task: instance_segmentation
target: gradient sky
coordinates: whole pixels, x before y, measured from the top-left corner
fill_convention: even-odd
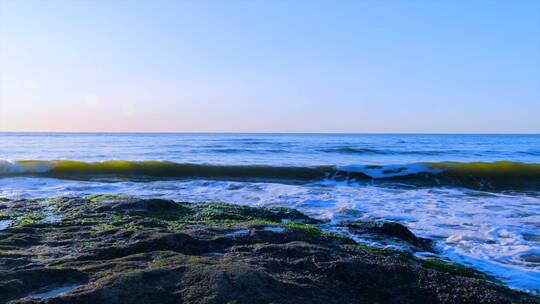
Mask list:
[[[284,1],[17,1],[1,0],[0,5],[0,131],[261,131],[284,132],[436,132],[540,133],[540,1]]]

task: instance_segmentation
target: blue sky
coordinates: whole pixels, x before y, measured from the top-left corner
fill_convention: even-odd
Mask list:
[[[290,1],[0,1],[0,131],[242,131],[309,132],[540,133],[540,1]]]

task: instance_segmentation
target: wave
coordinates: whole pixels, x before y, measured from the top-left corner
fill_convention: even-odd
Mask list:
[[[374,179],[393,180],[407,183],[423,185],[458,186],[479,189],[502,189],[500,190],[521,189],[540,190],[540,164],[505,161],[498,161],[496,162],[431,162],[402,165],[368,166],[357,165],[338,167],[337,168],[344,171],[362,173]]]
[[[62,178],[75,178],[82,179],[112,176],[116,177],[177,178],[200,178],[213,179],[287,181],[310,181],[326,179],[357,181],[388,181],[421,185],[459,186],[486,189],[540,189],[540,164],[504,161],[494,162],[441,162],[419,163],[400,165],[364,165],[297,167],[291,166],[241,165],[218,165],[177,163],[169,161],[135,161],[113,160],[98,162],[88,162],[65,160],[30,160],[14,161],[0,160],[0,176],[38,176]]]
[[[455,150],[408,150],[404,151],[394,150],[389,150],[366,148],[355,147],[345,146],[340,147],[333,147],[321,149],[317,151],[328,153],[347,154],[370,154],[393,155],[436,155],[448,153],[458,153],[463,151]]]
[[[126,176],[168,177],[187,178],[256,178],[302,180],[311,180],[324,178],[334,171],[333,166],[309,167],[285,167],[252,165],[246,166],[238,165],[234,166],[179,163],[168,161],[134,161],[112,160],[100,162],[88,162],[64,160],[43,161],[38,160],[15,161],[0,161],[0,175],[33,175],[57,177],[84,176],[96,177],[105,175]]]
[[[388,152],[381,150],[367,148],[363,148],[351,147],[343,146],[345,147],[333,147],[331,148],[319,149],[319,151],[329,153],[351,154],[385,154]]]
[[[453,181],[458,184],[471,185],[476,185],[481,188],[526,188],[534,190],[540,190],[540,164],[536,163],[529,163],[505,161],[500,161],[496,162],[471,162],[467,163],[457,162],[448,162],[426,163],[429,167],[440,171],[438,177]]]
[[[254,153],[264,154],[273,153],[287,153],[288,151],[284,149],[260,149],[246,148],[242,149],[230,148],[215,148],[213,149],[207,149],[206,151],[215,153],[230,154],[247,153],[245,152]],[[193,151],[196,152],[196,150]]]

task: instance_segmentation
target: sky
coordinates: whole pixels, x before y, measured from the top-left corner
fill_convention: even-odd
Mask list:
[[[457,133],[540,133],[540,1],[449,1],[417,1],[413,0],[333,1],[284,0],[266,1],[120,1],[0,0],[0,131],[97,131],[236,132]]]

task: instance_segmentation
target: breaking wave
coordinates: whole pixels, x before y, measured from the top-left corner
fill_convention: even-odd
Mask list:
[[[393,181],[430,186],[436,185],[447,186],[458,186],[488,189],[540,189],[540,164],[504,161],[494,162],[441,162],[419,163],[400,165],[366,165],[297,167],[293,166],[237,165],[218,165],[177,163],[169,161],[134,161],[112,160],[100,162],[88,162],[64,160],[28,160],[16,161],[0,160],[0,176],[44,176],[49,177],[87,179],[108,176],[122,177],[173,178],[187,179],[194,178],[244,180],[264,180],[309,181],[325,179],[360,181]]]

